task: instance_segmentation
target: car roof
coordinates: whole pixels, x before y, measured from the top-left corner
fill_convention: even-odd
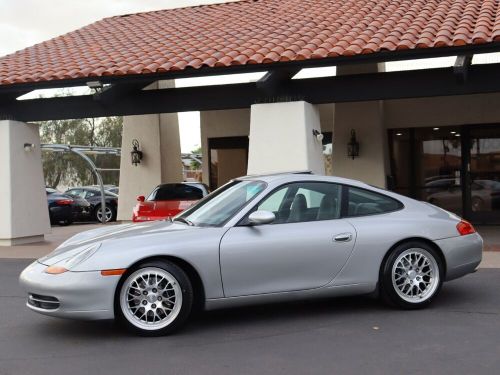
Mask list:
[[[250,175],[241,177],[235,180],[258,180],[263,181],[268,183],[275,182],[281,182],[308,181],[329,182],[342,184],[346,184],[368,188],[375,189],[380,189],[360,181],[340,177],[332,176],[316,175],[309,171],[304,171],[302,172],[279,172],[271,174]]]

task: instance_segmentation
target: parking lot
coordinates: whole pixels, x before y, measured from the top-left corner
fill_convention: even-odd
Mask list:
[[[498,373],[500,366],[500,292],[500,268],[481,269],[476,273],[445,285],[439,297],[429,309],[418,311],[401,311],[390,309],[375,300],[363,297],[286,304],[209,312],[199,316],[183,330],[172,336],[152,339],[131,336],[111,322],[80,322],[59,320],[38,315],[25,308],[25,297],[17,282],[18,273],[31,261],[27,259],[0,259],[0,374],[106,374],[335,374],[365,373],[380,374],[489,374]]]

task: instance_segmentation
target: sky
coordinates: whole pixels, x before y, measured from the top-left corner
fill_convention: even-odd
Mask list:
[[[188,6],[226,2],[235,0],[81,0],[0,0],[0,56],[5,55],[79,28],[106,17],[155,10]],[[179,115],[182,152],[189,152],[200,145],[199,112],[186,112]],[[176,80],[176,86],[181,87],[212,84],[244,82],[257,80],[260,75],[251,74],[247,75],[236,75],[225,77],[210,77],[191,79]],[[456,57],[435,58],[409,62],[396,62],[386,64],[386,71],[452,66]],[[335,75],[335,67],[327,68],[305,69],[293,78],[303,78]],[[472,63],[485,63],[500,62],[500,54],[486,54],[482,56],[475,56]]]
[[[103,0],[0,0],[0,57],[74,30],[106,17],[154,10],[215,3],[228,2],[223,0]],[[181,146],[182,152],[188,152],[200,145],[199,112],[186,112],[179,115],[181,138]]]

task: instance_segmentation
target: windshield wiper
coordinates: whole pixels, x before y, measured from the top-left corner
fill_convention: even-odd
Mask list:
[[[173,222],[178,221],[186,224],[190,226],[194,226],[194,223],[189,220],[182,217],[179,217],[172,219]]]

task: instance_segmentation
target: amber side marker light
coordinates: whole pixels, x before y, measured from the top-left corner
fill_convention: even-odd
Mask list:
[[[475,229],[472,224],[467,221],[463,220],[461,220],[457,225],[456,227],[458,231],[461,236],[475,233],[476,232]]]
[[[113,269],[109,270],[102,270],[101,273],[102,276],[118,276],[123,275],[126,271],[126,269]]]
[[[53,265],[55,266],[50,266],[45,269],[45,273],[55,275],[64,273],[68,271],[66,268],[59,266],[57,266]]]

